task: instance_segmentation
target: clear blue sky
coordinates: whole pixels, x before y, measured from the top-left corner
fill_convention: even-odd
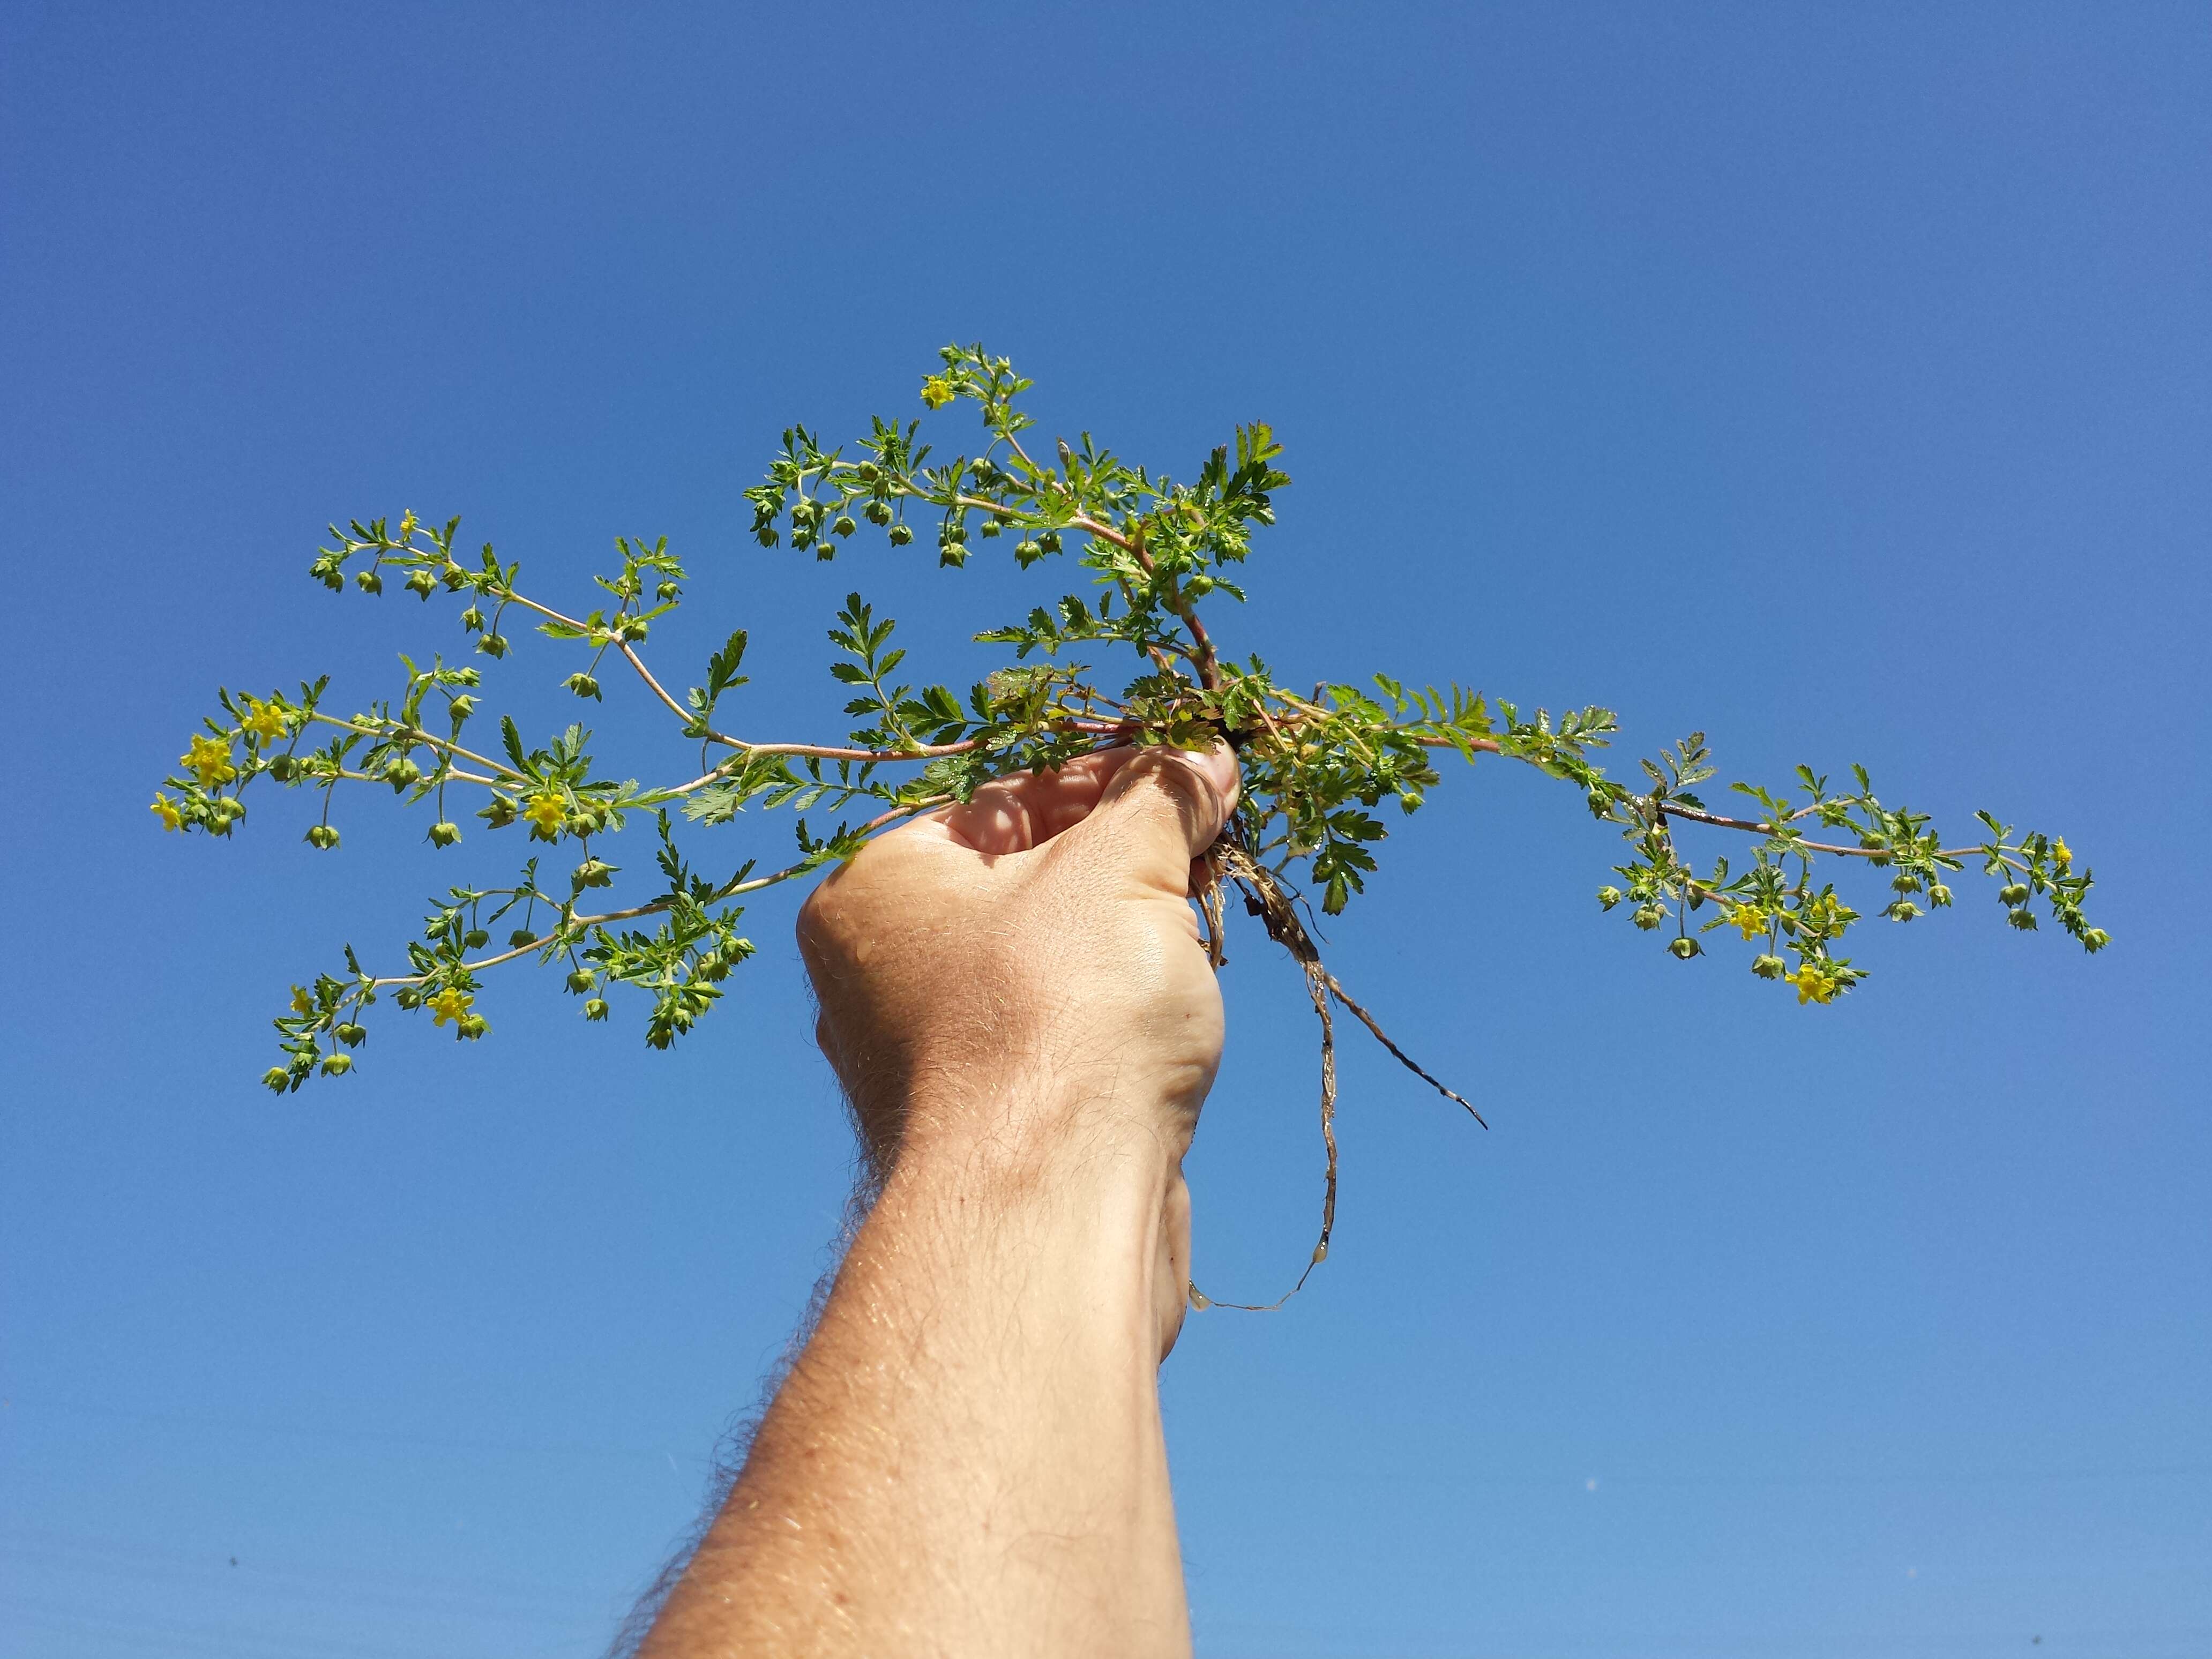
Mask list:
[[[828,1258],[848,1170],[781,902],[751,913],[760,951],[721,1013],[665,1058],[529,976],[488,990],[494,1039],[466,1050],[388,1018],[350,1080],[278,1102],[257,1086],[283,989],[353,941],[389,953],[434,884],[501,874],[505,842],[434,855],[389,805],[354,804],[335,857],[303,848],[304,801],[261,805],[233,845],[161,836],[144,804],[219,682],[263,688],[327,670],[347,696],[386,690],[396,652],[453,645],[449,607],[328,596],[303,574],[325,520],[417,507],[576,593],[620,532],[666,534],[697,574],[695,605],[654,645],[680,679],[731,625],[754,632],[756,730],[836,729],[820,629],[856,581],[954,678],[978,659],[959,639],[1046,592],[984,560],[956,576],[878,550],[830,569],[748,542],[742,501],[781,427],[905,412],[939,342],[981,337],[1037,378],[1042,419],[1182,473],[1238,419],[1273,420],[1296,478],[1224,636],[1293,676],[1453,678],[1531,703],[1607,702],[1644,749],[1698,726],[1753,775],[1866,761],[1886,793],[1963,826],[1978,805],[2063,834],[2094,863],[2107,954],[2008,932],[1978,878],[1948,917],[1866,930],[1864,988],[1826,1012],[1753,981],[1732,951],[1682,968],[1591,902],[1614,850],[1563,788],[1497,767],[1449,778],[1333,940],[1339,972],[1493,1123],[1485,1135],[1364,1045],[1346,1048],[1344,1197],[1334,1258],[1284,1314],[1195,1319],[1164,1381],[1195,1619],[1205,1656],[1996,1655],[2192,1656],[2212,1644],[2212,1137],[2203,1108],[2206,544],[2212,495],[2212,23],[2202,8],[137,7],[10,3],[0,18],[0,514],[15,622],[0,1000],[0,1647],[21,1656],[591,1656],[693,1515],[719,1432],[751,1402]],[[1201,1281],[1220,1296],[1272,1295],[1306,1253],[1319,1187],[1310,1024],[1292,973],[1251,939],[1229,969],[1231,1048],[1194,1157]],[[682,749],[623,697],[599,722],[617,775],[671,769]],[[495,697],[550,726],[568,663],[540,642],[495,677]],[[1449,510],[1401,516],[1417,477]]]

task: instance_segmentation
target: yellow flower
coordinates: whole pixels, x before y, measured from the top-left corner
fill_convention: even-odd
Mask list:
[[[161,820],[165,830],[172,831],[179,830],[182,825],[182,814],[177,806],[163,793],[157,793],[150,809]]]
[[[1831,1004],[1841,983],[1834,975],[1822,970],[1817,963],[1808,961],[1784,976],[1786,981],[1797,987],[1801,1006],[1809,1001],[1825,1005]]]
[[[523,815],[529,819],[536,830],[548,839],[552,839],[566,817],[566,805],[558,794],[545,793],[531,797]]]
[[[203,787],[209,787],[233,779],[236,775],[236,767],[231,763],[229,744],[227,739],[204,735],[194,735],[186,751],[180,758],[180,764],[193,772]]]
[[[1744,904],[1736,906],[1727,919],[1738,927],[1742,938],[1747,940],[1757,939],[1768,932],[1769,922],[1766,913],[1757,905]]]
[[[296,986],[293,989],[290,1006],[295,1014],[305,1016],[313,1013],[313,1004],[307,990]]]
[[[2052,855],[2058,870],[2062,872],[2069,871],[2073,855],[2063,837],[2055,840],[2052,845]]]
[[[276,700],[264,702],[249,697],[246,701],[248,711],[241,724],[244,730],[255,735],[264,744],[283,738],[287,729],[286,710]]]
[[[921,393],[923,403],[932,410],[939,409],[954,400],[957,392],[950,378],[941,375],[933,375],[926,379]]]
[[[468,1013],[473,1000],[471,996],[454,988],[449,987],[428,999],[426,1005],[434,1013],[434,1024],[441,1026],[451,1021],[459,1021]]]

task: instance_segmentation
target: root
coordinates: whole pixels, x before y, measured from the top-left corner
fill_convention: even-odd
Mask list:
[[[1328,1002],[1332,997],[1363,1024],[1391,1055],[1443,1096],[1458,1103],[1485,1129],[1489,1126],[1469,1101],[1438,1080],[1400,1048],[1368,1011],[1354,1000],[1322,963],[1318,948],[1297,915],[1294,898],[1272,871],[1257,863],[1240,842],[1225,836],[1207,851],[1205,861],[1212,880],[1200,897],[1209,960],[1218,968],[1226,962],[1223,949],[1224,888],[1231,880],[1243,894],[1248,912],[1259,918],[1271,938],[1284,946],[1300,964],[1322,1031],[1320,1118],[1326,1153],[1322,1213],[1319,1237],[1310,1258],[1294,1285],[1274,1302],[1260,1305],[1213,1301],[1188,1281],[1188,1297],[1194,1310],[1218,1307],[1247,1311],[1273,1311],[1300,1291],[1315,1268],[1328,1258],[1338,1197],[1339,1151],[1334,1126],[1338,1092],[1334,1028]]]

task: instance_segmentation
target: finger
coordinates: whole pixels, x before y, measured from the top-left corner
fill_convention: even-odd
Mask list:
[[[1234,808],[1239,791],[1237,757],[1224,743],[1203,754],[1164,747],[1143,749],[1114,772],[1092,810],[1063,839],[1070,856],[1097,857],[1118,862],[1139,883],[1179,894],[1192,891],[1192,865],[1215,840]]]
[[[993,855],[1027,851],[1079,823],[1095,808],[1112,778],[1137,752],[1125,745],[1079,757],[1055,771],[1017,773],[978,788],[969,801],[938,810],[913,826],[918,831],[934,834],[967,849]]]

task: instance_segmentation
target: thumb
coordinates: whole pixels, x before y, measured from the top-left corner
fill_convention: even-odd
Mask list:
[[[1137,749],[1110,778],[1093,810],[1061,838],[1070,854],[1120,863],[1133,881],[1181,896],[1188,892],[1191,863],[1215,841],[1238,799],[1239,775],[1236,757],[1225,744],[1218,743],[1205,754],[1161,746]]]

